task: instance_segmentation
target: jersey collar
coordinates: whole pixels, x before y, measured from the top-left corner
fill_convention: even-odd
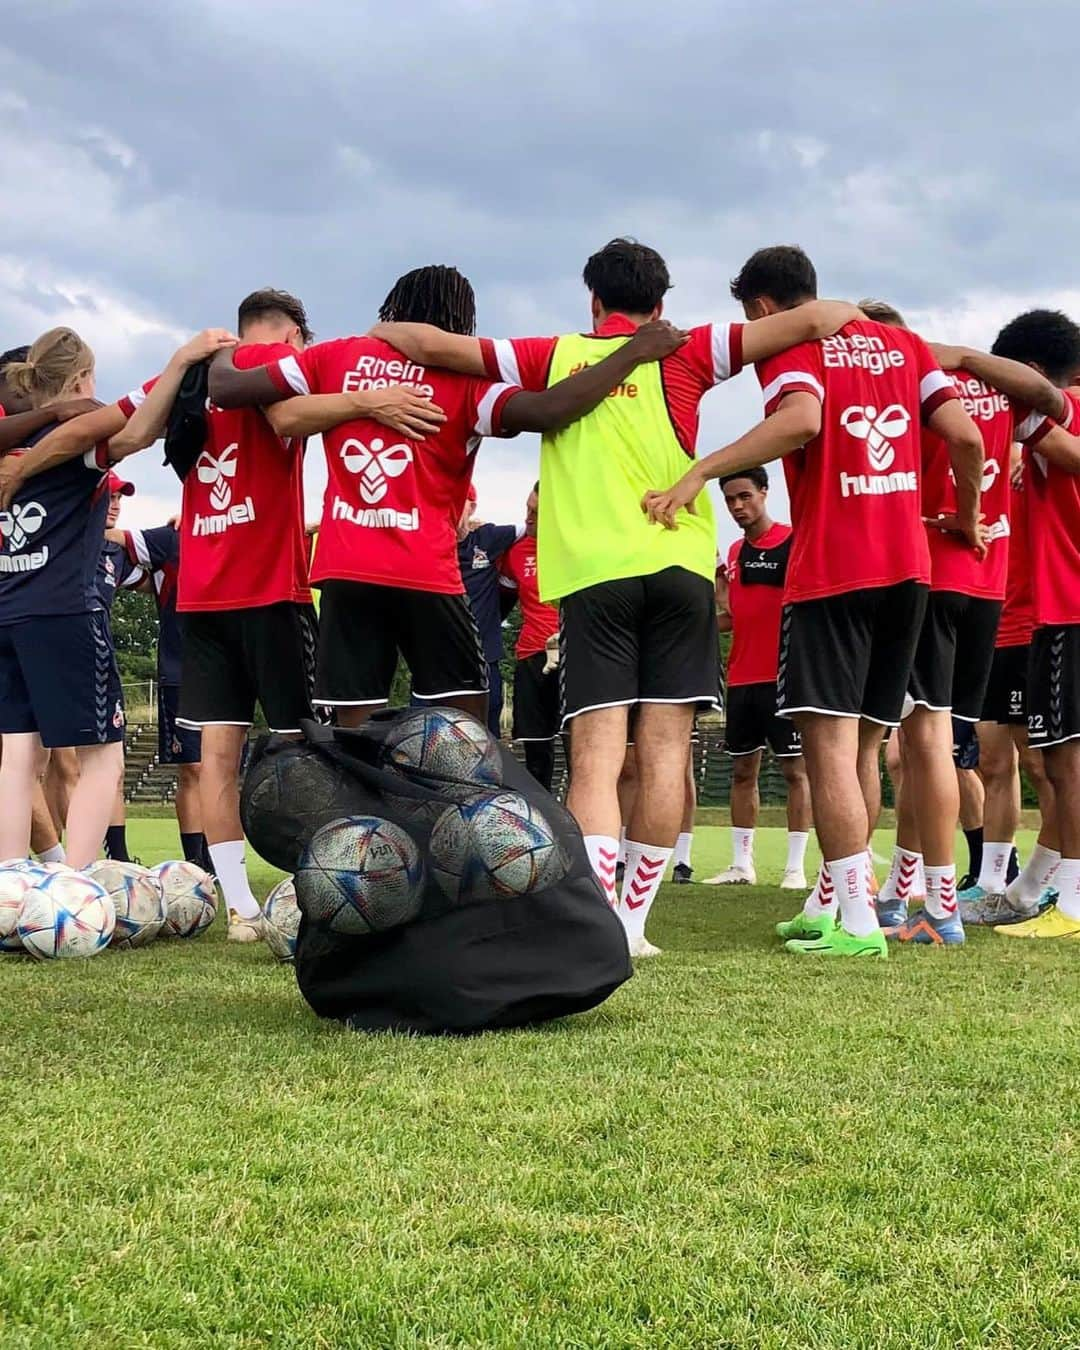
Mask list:
[[[618,313],[614,313],[609,315],[602,325],[594,330],[593,336],[602,337],[630,335],[637,331],[637,326],[625,315]]]

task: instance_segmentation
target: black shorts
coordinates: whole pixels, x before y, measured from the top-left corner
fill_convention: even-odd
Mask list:
[[[184,646],[178,724],[193,730],[216,724],[250,726],[254,720],[256,704],[260,705],[271,731],[286,733],[299,732],[301,721],[312,717],[311,693],[318,625],[313,606],[281,601],[272,605],[233,610],[188,612],[181,615]]]
[[[158,759],[161,764],[168,765],[197,764],[201,762],[201,732],[178,724],[180,689],[179,685],[158,684]]]
[[[559,679],[557,668],[545,674],[544,669],[548,653],[541,651],[518,661],[515,666],[513,697],[513,740],[527,742],[550,741],[558,734],[560,720]]]
[[[35,617],[0,627],[0,734],[37,733],[45,747],[79,747],[123,741],[124,717],[122,694],[108,617],[104,610],[83,614]]]
[[[1080,625],[1036,628],[1031,644],[1027,694],[1028,741],[1032,749],[1046,749],[1080,737]]]
[[[935,591],[930,594],[912,669],[909,691],[916,705],[936,711],[951,711],[955,717],[974,723],[980,719],[993,661],[994,647],[1002,602],[946,591]]]
[[[982,709],[981,720],[1006,725],[1027,726],[1027,691],[1030,645],[1023,645],[998,648],[994,651],[989,680]]]
[[[779,717],[776,712],[776,683],[769,682],[728,687],[726,697],[726,717],[725,748],[728,754],[735,756],[749,755],[770,747],[776,757],[794,757],[802,754],[801,737],[790,718]]]
[[[888,726],[898,725],[926,606],[928,587],[913,580],[889,586],[862,590],[825,598],[795,602],[784,606],[781,624],[780,661],[777,685],[777,711],[786,716],[801,712],[864,718]]]
[[[411,671],[413,699],[423,703],[438,703],[450,697],[488,692],[488,669],[476,623],[466,594],[443,594],[365,583],[336,580],[323,582],[315,702],[323,707],[376,706],[388,701],[399,654]]]
[[[671,567],[652,575],[600,583],[564,597],[560,606],[560,683],[564,724],[583,712],[638,703],[682,703],[710,709],[718,704],[719,663],[714,583],[681,567]]]
[[[979,744],[974,721],[952,716],[953,742],[953,755],[955,766],[963,770],[976,770],[979,764]]]

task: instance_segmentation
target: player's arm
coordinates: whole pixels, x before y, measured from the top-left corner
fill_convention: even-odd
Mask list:
[[[143,401],[120,432],[109,440],[109,457],[112,462],[117,462],[151,445],[164,434],[169,415],[185,375],[190,367],[210,358],[220,351],[230,351],[238,345],[239,339],[225,329],[206,329],[176,350]]]
[[[283,366],[282,362],[245,369],[236,368],[232,351],[220,351],[210,363],[208,380],[208,390],[211,401],[220,408],[228,408],[271,405],[295,395],[309,393],[297,366],[297,382],[290,384],[288,379],[274,378],[275,367]]]
[[[928,417],[926,425],[945,442],[956,485],[957,507],[956,530],[966,538],[981,559],[986,555],[987,545],[980,523],[981,486],[985,454],[981,433],[959,399],[952,398],[937,407]]]
[[[364,418],[376,420],[411,439],[422,440],[436,432],[447,419],[441,408],[409,385],[391,385],[382,389],[331,394],[300,395],[274,404],[264,409],[264,414],[276,433],[283,438],[300,438],[322,433],[349,421]]]
[[[0,460],[0,510],[7,509],[12,499],[26,481],[43,472],[86,454],[121,430],[126,422],[125,414],[117,404],[110,404],[63,423],[26,453],[18,456],[9,455]]]
[[[716,591],[716,603],[717,625],[718,631],[722,633],[732,631],[733,625],[732,616],[730,610],[730,587],[725,570],[719,570],[716,575],[715,583]]]
[[[1054,426],[1050,428],[1041,438],[1031,444],[1032,451],[1069,474],[1080,474],[1080,438],[1072,435],[1062,428]]]
[[[503,572],[499,580],[499,596],[500,618],[504,622],[512,612],[519,600],[519,589],[517,583]]]
[[[101,407],[98,401],[90,399],[75,399],[20,413],[9,414],[0,419],[0,455],[23,446],[28,438],[55,422],[66,422]]]
[[[398,322],[380,322],[371,329],[368,335],[388,343],[408,359],[420,365],[439,367],[465,374],[483,377],[486,372],[480,339],[446,332],[430,324]]]
[[[821,429],[822,409],[819,399],[809,392],[794,391],[783,397],[775,411],[739,439],[695,463],[680,480],[666,491],[651,491],[642,499],[642,510],[653,521],[671,529],[677,528],[675,517],[678,510],[684,508],[693,510],[693,504],[710,480],[764,465],[787,455],[813,439]]]
[[[641,364],[660,360],[676,351],[687,341],[689,334],[662,320],[657,320],[642,325],[629,340],[599,363],[587,366],[579,372],[540,392],[519,391],[510,397],[502,408],[501,425],[504,432],[553,431],[569,425],[596,407]]]
[[[1043,375],[1032,367],[1010,359],[995,356],[970,348],[929,343],[930,349],[944,370],[953,370],[963,368],[987,384],[1005,394],[1015,403],[1041,413],[1058,422],[1062,419],[1065,407],[1064,394]]]
[[[833,335],[850,322],[866,317],[856,306],[847,302],[828,300],[815,300],[742,325],[742,359],[744,364],[754,364],[808,341],[816,341]]]

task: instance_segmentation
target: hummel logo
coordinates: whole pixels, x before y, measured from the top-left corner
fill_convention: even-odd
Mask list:
[[[340,454],[344,466],[349,472],[360,476],[360,495],[364,502],[370,505],[378,504],[386,495],[388,490],[388,479],[400,477],[413,461],[413,450],[406,444],[400,443],[384,448],[384,442],[379,438],[373,439],[369,448],[356,438],[351,438],[343,444]]]
[[[229,480],[236,476],[237,468],[236,454],[238,450],[238,443],[232,443],[223,450],[219,458],[215,458],[209,450],[203,450],[195,464],[199,482],[210,485],[209,501],[213,510],[220,512],[225,511],[230,504],[232,492]]]
[[[912,420],[909,412],[899,404],[891,404],[880,412],[873,406],[854,405],[844,410],[840,418],[840,425],[855,438],[866,442],[867,454],[871,468],[878,472],[885,472],[892,464],[895,457],[894,447],[891,441],[906,434]]]
[[[635,910],[643,906],[665,866],[666,859],[652,859],[642,854],[635,873],[623,898],[628,909]]]
[[[0,537],[9,540],[12,552],[22,549],[30,537],[38,532],[44,524],[47,514],[46,510],[36,500],[22,504],[14,504],[10,511],[0,512]]]

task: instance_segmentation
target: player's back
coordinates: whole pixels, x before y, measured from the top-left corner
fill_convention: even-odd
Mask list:
[[[822,404],[821,431],[805,446],[784,458],[795,532],[786,595],[789,600],[812,599],[855,589],[890,585],[905,580],[929,581],[929,553],[921,516],[921,420],[956,393],[921,338],[909,331],[863,319],[849,324],[833,337],[794,348],[758,366],[767,413],[774,412],[786,394],[809,393]]]

